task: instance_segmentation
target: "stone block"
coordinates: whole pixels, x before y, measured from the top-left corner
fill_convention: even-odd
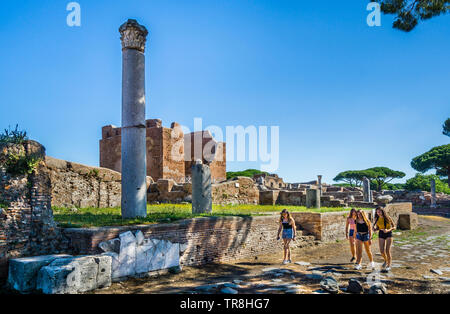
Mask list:
[[[36,289],[37,276],[40,269],[43,267],[48,265],[57,259],[70,257],[70,255],[44,255],[46,256],[27,257],[23,258],[11,259],[9,261],[9,270],[8,281],[10,285],[13,289],[23,293],[32,291]]]
[[[37,285],[37,289],[40,290],[45,294],[75,294],[94,290],[98,288],[107,287],[111,285],[111,257],[103,255],[101,256],[84,256],[69,258],[64,258],[56,260],[49,265],[42,267],[38,274]]]
[[[410,212],[412,213],[407,213],[399,214],[398,223],[398,229],[405,230],[412,230],[418,227],[418,217],[417,213],[414,213]]]

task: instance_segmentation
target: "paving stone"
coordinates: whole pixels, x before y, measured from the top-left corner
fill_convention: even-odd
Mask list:
[[[239,285],[234,283],[226,283],[222,285],[225,287],[236,289],[243,288]]]
[[[238,291],[235,290],[231,288],[227,287],[226,287],[222,289],[221,288],[221,293],[226,294],[238,294]]]
[[[296,262],[295,263],[295,264],[303,266],[307,266],[312,265],[308,262],[298,261]]]

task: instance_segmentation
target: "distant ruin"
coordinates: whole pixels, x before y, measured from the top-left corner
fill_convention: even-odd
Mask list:
[[[202,159],[205,163],[208,156],[203,156],[202,152],[208,150],[208,147],[214,147],[213,151],[214,155],[213,159],[209,164],[211,170],[212,182],[220,182],[226,180],[226,143],[222,142],[216,142],[209,131],[193,132],[188,134],[184,134],[181,127],[178,123],[173,122],[170,128],[163,127],[161,119],[148,119],[146,123],[147,167],[147,176],[150,176],[155,182],[161,179],[171,179],[178,183],[190,182],[191,166],[196,159]],[[121,172],[121,128],[113,125],[109,125],[102,128],[102,138],[100,141],[100,167],[106,168]],[[201,143],[201,149],[199,152],[194,150],[194,143]]]

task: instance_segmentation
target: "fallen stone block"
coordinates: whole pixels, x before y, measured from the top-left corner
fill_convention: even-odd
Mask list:
[[[37,289],[40,290],[45,294],[75,294],[90,291],[99,288],[107,287],[111,285],[111,256],[100,255],[102,256],[84,256],[69,258],[65,258],[56,260],[49,265],[42,267],[38,274],[37,283]]]
[[[41,268],[48,265],[57,259],[71,257],[70,255],[60,254],[62,255],[50,255],[30,257],[11,259],[9,261],[9,269],[8,280],[9,284],[13,289],[23,293],[30,292],[36,289],[36,282],[38,273]]]
[[[412,230],[418,227],[418,217],[417,213],[411,213],[413,212],[409,213],[399,214],[398,223],[398,228],[404,230]]]

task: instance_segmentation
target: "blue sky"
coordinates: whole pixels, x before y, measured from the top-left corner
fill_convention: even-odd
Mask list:
[[[46,146],[49,156],[98,166],[101,126],[109,124],[121,125],[121,51],[118,27],[129,18],[135,18],[150,30],[147,48],[147,118],[161,118],[165,127],[174,121],[193,128],[193,117],[201,117],[204,125],[280,126],[280,164],[278,174],[290,182],[309,181],[321,173],[327,183],[340,171],[378,166],[385,166],[406,172],[409,178],[416,173],[410,166],[411,159],[437,145],[448,144],[449,138],[441,134],[441,125],[450,114],[450,18],[444,15],[422,23],[410,34],[391,29],[393,17],[381,15],[382,27],[368,27],[366,23],[366,1],[208,0],[185,1],[163,0],[95,1],[80,0],[82,27],[68,27],[66,21],[68,0],[1,1],[0,20],[0,129],[18,123],[34,138]],[[228,171],[260,167],[258,162],[228,162]]]

